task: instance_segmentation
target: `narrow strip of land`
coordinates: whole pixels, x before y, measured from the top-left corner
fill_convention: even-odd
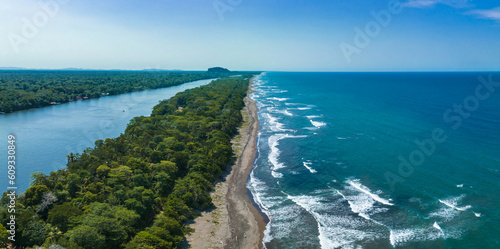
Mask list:
[[[245,99],[245,107],[242,111],[244,119],[244,123],[239,129],[239,135],[232,140],[234,153],[237,157],[237,160],[223,180],[216,185],[215,190],[211,195],[215,208],[202,213],[202,216],[198,217],[191,226],[196,231],[186,237],[191,248],[262,248],[262,242],[266,225],[263,218],[257,209],[253,205],[248,195],[247,190],[246,183],[252,167],[256,151],[256,138],[258,133],[259,125],[257,114],[257,108],[254,101],[247,96]]]

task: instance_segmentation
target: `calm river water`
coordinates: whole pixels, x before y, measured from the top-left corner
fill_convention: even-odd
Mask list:
[[[8,143],[8,134],[16,135],[16,183],[18,192],[23,192],[29,187],[31,174],[38,171],[48,174],[53,171],[66,167],[66,156],[70,153],[81,153],[85,148],[94,146],[94,142],[98,139],[113,138],[119,136],[133,117],[150,115],[153,107],[161,100],[170,98],[182,91],[210,83],[213,80],[200,80],[172,87],[124,94],[74,102],[43,108],[27,110],[0,116],[0,140],[0,162],[2,166],[0,172],[0,193],[7,191],[8,183],[7,163]]]

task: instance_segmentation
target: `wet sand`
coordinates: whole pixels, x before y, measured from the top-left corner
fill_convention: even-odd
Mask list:
[[[257,114],[257,108],[254,101],[247,96],[245,99],[245,106],[242,112],[244,119],[244,123],[239,129],[239,135],[235,136],[232,141],[233,149],[234,153],[237,158],[236,162],[228,171],[221,181],[216,184],[215,189],[211,194],[215,208],[203,212],[201,216],[195,219],[193,224],[189,226],[196,231],[186,237],[190,247],[195,249],[202,248],[262,248],[262,241],[266,224],[258,209],[254,206],[249,196],[246,185],[252,167],[256,152],[256,138],[258,134],[259,124]],[[248,94],[252,92],[251,85]]]

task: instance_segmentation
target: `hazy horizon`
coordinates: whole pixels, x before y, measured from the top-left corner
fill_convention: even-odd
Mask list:
[[[286,70],[278,70],[274,71],[270,70],[231,70],[228,68],[231,72],[278,72],[301,73],[367,73],[447,73],[451,73],[455,72],[458,73],[462,72],[466,73],[483,72],[499,72],[500,70],[437,70],[433,71],[429,70],[417,70],[409,71],[411,70],[389,71],[377,70],[371,71],[365,70],[367,71],[317,71],[309,70],[311,71],[301,70],[288,71]],[[167,69],[163,68],[159,69],[154,68],[134,69],[120,69],[116,68],[112,69],[79,68],[35,68],[13,67],[0,67],[0,71],[14,71],[18,70],[23,71],[129,71],[138,72],[142,71],[147,72],[155,71],[164,72],[206,72],[206,69]]]

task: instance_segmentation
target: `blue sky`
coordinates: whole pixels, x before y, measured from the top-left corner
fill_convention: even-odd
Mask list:
[[[161,0],[138,1],[115,0],[102,1],[86,0],[0,0],[0,67],[56,68],[133,69],[157,68],[162,69],[202,70],[214,66],[222,66],[234,70],[301,71],[487,71],[500,69],[500,1],[436,0],[373,1],[355,0]]]

